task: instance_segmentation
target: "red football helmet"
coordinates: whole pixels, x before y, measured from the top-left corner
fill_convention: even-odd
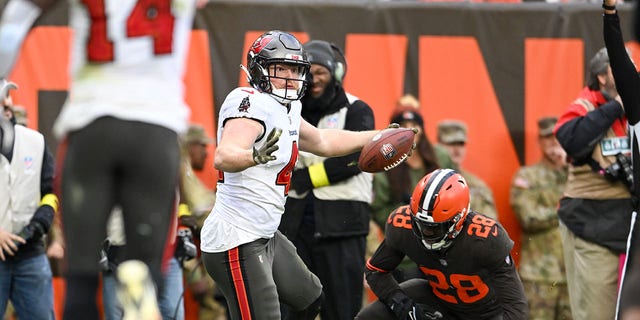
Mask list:
[[[437,169],[421,179],[416,186],[411,197],[410,208],[412,215],[412,227],[415,234],[428,250],[439,250],[450,246],[454,238],[460,233],[469,210],[470,197],[469,190],[466,180],[456,171],[449,169]]]

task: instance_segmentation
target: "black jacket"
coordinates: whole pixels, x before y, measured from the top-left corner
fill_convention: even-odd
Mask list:
[[[281,232],[293,240],[303,222],[315,225],[315,230],[314,236],[318,238],[368,235],[370,215],[370,204],[361,201],[331,200],[317,200],[310,191],[305,199],[287,198],[285,209],[279,228]],[[335,113],[343,107],[348,106],[345,125],[343,129],[353,131],[373,130],[375,126],[373,112],[369,105],[359,99],[350,103],[342,87],[336,86],[335,94],[329,103],[323,104],[316,101],[310,102],[308,98],[303,100],[302,117],[313,125],[317,125],[320,119],[326,115]],[[356,164],[360,153],[358,152],[344,156],[325,159],[324,166],[328,179],[331,184],[345,180],[361,173]],[[291,188],[299,192],[309,191],[313,188],[307,168],[294,170],[292,179]]]

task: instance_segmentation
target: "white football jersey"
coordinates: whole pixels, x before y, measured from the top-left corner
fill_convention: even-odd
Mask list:
[[[195,10],[195,0],[158,0],[154,1],[120,0],[86,1],[72,0],[70,7],[70,24],[74,32],[70,65],[71,71],[71,88],[69,98],[54,126],[54,133],[60,138],[70,131],[81,128],[100,116],[113,116],[121,119],[139,121],[163,126],[180,133],[185,131],[190,111],[184,101],[183,74]]]
[[[261,238],[272,238],[277,229],[282,216],[290,182],[291,174],[297,160],[299,134],[301,119],[301,102],[293,101],[288,109],[267,94],[248,87],[234,89],[226,98],[219,113],[217,138],[222,138],[225,120],[242,117],[254,119],[263,124],[265,134],[253,145],[258,149],[265,143],[266,137],[273,128],[282,128],[282,134],[277,144],[280,148],[272,154],[278,158],[263,165],[257,165],[236,173],[222,172],[217,185],[217,196],[215,205],[211,213],[207,218],[201,233],[201,250],[207,252],[222,252],[242,244]]]

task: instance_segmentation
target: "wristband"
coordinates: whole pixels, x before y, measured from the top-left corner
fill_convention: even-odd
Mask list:
[[[59,204],[58,197],[54,194],[50,193],[43,196],[41,200],[39,206],[46,205],[53,207],[54,213],[58,212]]]
[[[606,10],[612,10],[610,11],[616,10],[616,9],[615,5],[612,6],[605,4],[603,1],[602,8]]]
[[[180,204],[178,208],[178,217],[186,216],[190,216],[192,214],[188,205],[183,203],[184,204]]]
[[[322,162],[309,166],[308,170],[311,181],[315,189],[316,188],[323,187],[329,185],[330,183],[329,179],[326,172],[323,161]]]

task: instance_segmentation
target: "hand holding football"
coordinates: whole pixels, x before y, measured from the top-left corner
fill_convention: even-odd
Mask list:
[[[413,147],[414,137],[415,133],[413,129],[409,128],[393,128],[382,130],[369,141],[363,148],[360,155],[358,163],[360,169],[365,172],[377,172],[390,170],[404,161],[410,153]]]

